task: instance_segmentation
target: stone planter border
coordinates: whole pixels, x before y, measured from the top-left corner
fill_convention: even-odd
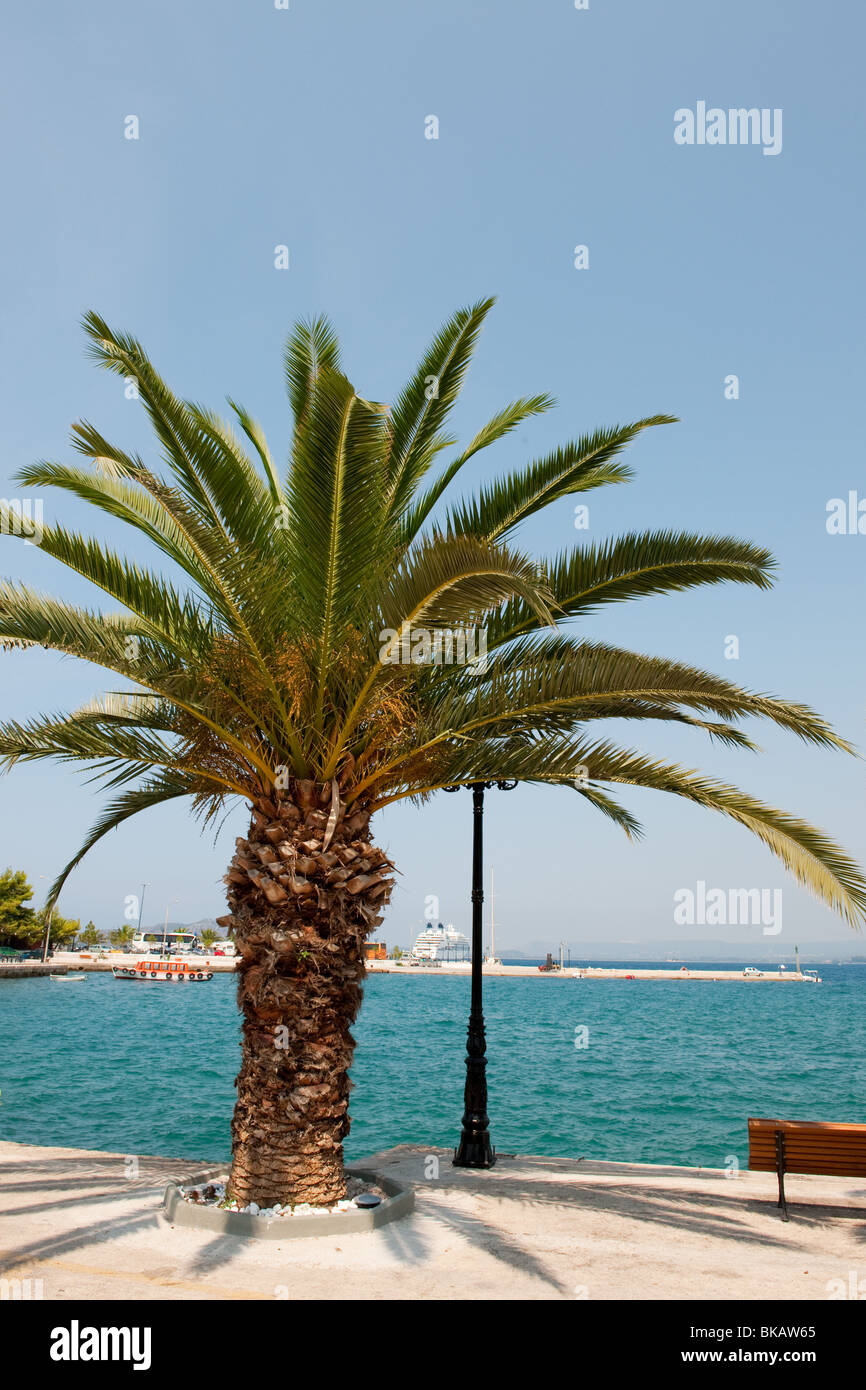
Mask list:
[[[327,1215],[301,1215],[264,1219],[260,1216],[187,1202],[179,1193],[179,1186],[190,1187],[211,1181],[226,1172],[225,1164],[171,1182],[166,1186],[162,1205],[165,1219],[173,1226],[183,1226],[246,1239],[286,1240],[319,1236],[334,1236],[368,1232],[407,1216],[414,1208],[414,1188],[368,1169],[353,1167],[346,1169],[351,1175],[376,1184],[387,1194],[378,1207],[360,1208]]]

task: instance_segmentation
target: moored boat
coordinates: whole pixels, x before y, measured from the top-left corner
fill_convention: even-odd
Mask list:
[[[168,983],[177,982],[201,982],[213,979],[213,972],[201,969],[188,960],[171,961],[157,959],[140,961],[131,966],[119,966],[111,967],[115,980],[131,980]]]

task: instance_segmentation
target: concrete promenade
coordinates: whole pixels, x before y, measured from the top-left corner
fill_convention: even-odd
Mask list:
[[[41,1280],[45,1300],[98,1299],[184,1300],[383,1299],[428,1300],[663,1300],[827,1300],[832,1292],[866,1279],[866,1181],[789,1176],[790,1223],[778,1218],[774,1174],[744,1173],[734,1180],[716,1170],[501,1155],[494,1170],[479,1173],[451,1167],[451,1151],[401,1146],[364,1160],[363,1164],[416,1186],[416,1210],[404,1220],[367,1235],[276,1241],[245,1240],[169,1225],[159,1210],[165,1181],[192,1174],[211,1161],[146,1158],[0,1142],[0,1280]]]

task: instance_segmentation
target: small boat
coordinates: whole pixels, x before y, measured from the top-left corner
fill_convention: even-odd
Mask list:
[[[78,972],[71,974],[52,974],[48,977],[55,982],[79,982],[86,979],[86,972]]]
[[[116,980],[131,980],[160,983],[185,982],[203,982],[213,979],[213,972],[201,969],[187,960],[170,961],[157,959],[137,962],[132,966],[113,966],[112,972]]]

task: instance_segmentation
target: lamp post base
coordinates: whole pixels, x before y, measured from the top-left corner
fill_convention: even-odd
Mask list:
[[[452,1166],[476,1169],[489,1169],[495,1166],[496,1160],[495,1151],[491,1146],[487,1135],[474,1137],[464,1134],[461,1138],[460,1146],[455,1151],[455,1155],[452,1161]]]

